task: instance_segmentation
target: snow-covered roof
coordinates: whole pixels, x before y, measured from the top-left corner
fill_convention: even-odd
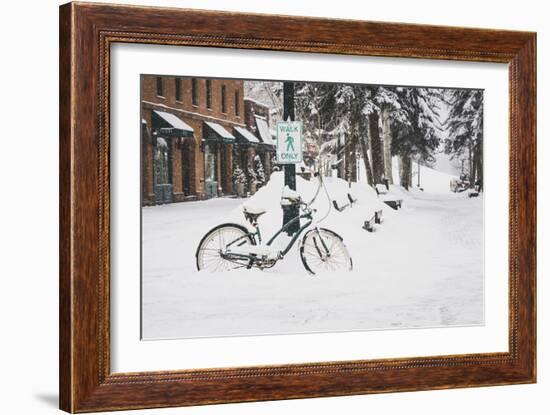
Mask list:
[[[244,138],[248,141],[252,143],[259,143],[260,141],[256,136],[246,129],[241,127],[234,127],[237,132]]]
[[[249,97],[244,97],[245,102],[246,101],[249,101],[259,105],[265,107],[269,108],[270,106],[267,104],[256,99]]]
[[[176,116],[170,113],[161,111],[154,110],[153,112],[156,114],[169,124],[174,128],[178,129],[192,133],[194,132],[193,128]]]
[[[205,125],[206,123],[214,132],[220,136],[225,139],[229,139],[234,140],[235,138],[233,135],[222,126],[216,123],[205,121]]]
[[[262,142],[263,142],[267,144],[274,144],[273,138],[272,138],[269,127],[265,119],[263,119],[257,116],[255,116],[256,124],[258,128]]]

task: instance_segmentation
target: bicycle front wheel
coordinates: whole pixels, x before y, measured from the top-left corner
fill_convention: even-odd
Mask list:
[[[223,256],[229,246],[240,246],[248,244],[254,245],[255,241],[245,227],[237,224],[228,224],[230,223],[217,226],[209,231],[201,240],[197,249],[196,256],[196,264],[198,270],[207,270],[211,272],[220,272],[243,267],[248,265],[248,260],[230,260]]]
[[[300,249],[300,254],[302,262],[307,271],[313,274],[324,272],[347,271],[352,271],[352,259],[341,237],[334,232],[323,228],[310,230],[304,237]]]

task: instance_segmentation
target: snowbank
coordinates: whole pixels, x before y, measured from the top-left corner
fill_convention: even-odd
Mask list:
[[[313,205],[317,212],[314,217],[314,224],[334,231],[343,237],[345,243],[354,259],[354,264],[360,264],[355,258],[362,255],[362,250],[375,236],[363,229],[364,222],[373,218],[375,211],[383,210],[384,224],[375,226],[375,232],[383,232],[396,215],[400,215],[402,210],[396,211],[382,202],[386,198],[403,200],[405,211],[415,199],[433,198],[433,194],[444,194],[452,198],[458,197],[449,190],[449,181],[454,176],[421,165],[421,184],[425,191],[414,188],[408,191],[398,184],[391,186],[388,194],[378,197],[375,190],[362,181],[350,184],[338,177],[324,177],[326,191],[321,189]],[[284,187],[284,172],[274,172],[266,185],[228,214],[227,218],[219,218],[220,222],[234,222],[250,226],[243,216],[243,206],[266,209],[266,213],[258,219],[264,243],[282,227],[283,213],[281,206],[281,197]],[[318,181],[315,177],[308,181],[297,175],[297,191],[305,202],[310,202],[318,188]],[[358,202],[340,212],[331,204],[334,199],[340,207],[349,204],[348,193]],[[283,233],[272,246],[282,249],[287,245],[288,237]],[[394,176],[398,170],[397,159],[394,157]],[[276,268],[287,268],[281,262]]]
[[[386,221],[372,233],[362,230],[359,223],[373,206],[381,206],[372,191],[365,185],[352,186],[352,192],[359,200],[356,206],[341,213],[333,210],[321,225],[334,230],[342,235],[353,259],[354,271],[310,276],[303,267],[296,247],[272,269],[217,273],[196,272],[194,252],[200,239],[209,228],[230,221],[245,222],[240,207],[244,200],[224,198],[143,208],[142,274],[143,336],[148,339],[161,338],[297,333],[483,324],[483,198],[457,198],[454,194],[434,196],[420,191],[406,202],[405,207],[397,212],[385,207]],[[269,211],[259,219],[265,235],[269,235],[268,228],[278,228],[282,222],[282,213],[278,204],[283,185],[282,173],[277,173],[266,187],[244,203],[261,202]],[[348,187],[342,180],[327,181],[331,196],[344,198]],[[298,189],[304,196],[313,194],[314,183],[298,179]],[[323,195],[319,195],[319,204],[323,203]],[[326,213],[320,209],[319,218]]]
[[[344,238],[345,243],[347,239],[356,241],[367,237],[367,233],[362,227],[365,220],[371,219],[375,211],[382,210],[385,218],[389,217],[394,214],[393,210],[383,203],[377,196],[375,191],[364,183],[352,183],[350,188],[348,183],[342,179],[329,177],[324,179],[326,190],[321,189],[312,207],[317,210],[314,219],[319,221],[319,226],[328,228],[338,233]],[[245,224],[242,212],[243,206],[255,208],[263,208],[267,211],[259,220],[260,227],[265,241],[282,226],[283,214],[281,206],[281,197],[284,187],[284,172],[274,172],[268,184],[260,189],[257,193],[231,212],[230,217],[231,221]],[[315,177],[309,181],[297,176],[297,191],[305,202],[310,202],[318,188],[318,181]],[[335,199],[340,207],[350,202],[346,194],[350,193],[357,202],[340,212],[331,205]]]
[[[420,166],[420,183],[425,192],[443,194],[447,194],[451,193],[450,189],[450,185],[451,179],[455,178],[458,179],[458,177],[450,174],[433,169],[428,167]],[[416,178],[412,181],[416,184]],[[415,165],[415,172],[417,171]]]
[[[420,165],[420,187],[424,189],[424,192],[442,194],[451,194],[450,187],[450,180],[459,178],[457,176],[434,169],[426,166]],[[399,183],[399,166],[398,157],[393,157],[392,162],[392,170],[394,183]],[[418,180],[418,164],[413,161],[413,187],[416,187]]]

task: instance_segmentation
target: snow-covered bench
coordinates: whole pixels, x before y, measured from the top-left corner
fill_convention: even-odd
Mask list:
[[[385,204],[396,210],[402,207],[403,200],[399,198],[391,192],[390,186],[387,184],[376,184],[375,189],[378,196]]]
[[[382,224],[383,220],[382,210],[380,209],[373,212],[371,217],[364,221],[363,228],[371,233],[374,229],[374,224]],[[347,197],[348,201],[345,203],[340,204],[335,200],[332,201],[334,207],[338,212],[342,212],[349,208],[353,207],[353,206],[358,200],[354,198],[350,193],[347,193]]]
[[[332,201],[334,208],[339,212],[343,212],[346,208],[351,207],[357,202],[357,199],[354,199],[350,193],[347,193],[347,197],[348,201],[346,203],[342,204],[337,204],[339,203],[335,200]]]
[[[380,210],[375,210],[372,214],[372,216],[363,223],[363,229],[364,229],[370,232],[374,231],[374,224],[380,224],[383,222],[382,213],[382,209],[378,209]],[[332,204],[338,212],[342,212],[349,208],[353,207],[353,206],[357,201],[349,192],[347,195],[348,200],[347,203],[340,204],[335,200],[332,201]]]
[[[368,230],[366,231],[373,232],[374,230],[374,225],[376,224],[380,224],[384,221],[383,220],[382,210],[377,210],[370,219],[366,220],[365,221],[363,225],[363,229]]]

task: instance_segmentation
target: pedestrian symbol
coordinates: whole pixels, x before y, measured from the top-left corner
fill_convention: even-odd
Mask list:
[[[286,152],[290,152],[290,151],[294,152],[294,148],[293,144],[294,138],[287,133],[287,140],[286,138],[287,147]]]
[[[302,126],[301,122],[291,121],[293,122],[279,122],[277,125],[277,164],[294,164],[302,162]]]

